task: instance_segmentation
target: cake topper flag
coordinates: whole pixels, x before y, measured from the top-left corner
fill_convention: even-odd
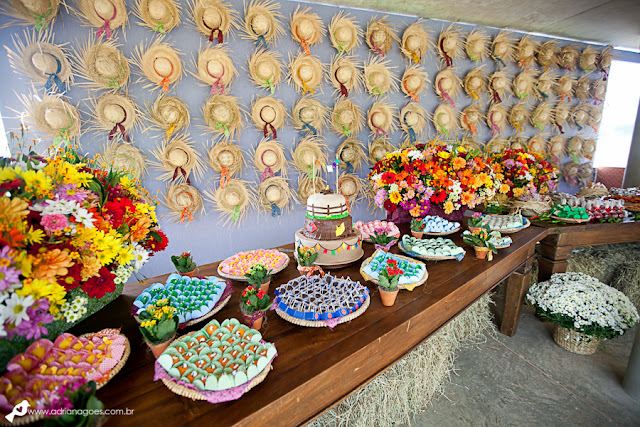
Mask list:
[[[311,232],[313,232],[317,230],[317,227],[315,223],[313,222],[312,222],[308,224],[307,229]]]
[[[345,227],[344,222],[337,226],[336,227],[336,237],[337,237],[341,236],[344,232],[345,231]]]

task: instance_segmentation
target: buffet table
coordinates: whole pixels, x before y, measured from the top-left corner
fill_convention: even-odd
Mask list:
[[[467,253],[463,261],[427,262],[429,277],[426,284],[411,291],[401,291],[395,306],[383,307],[377,290],[371,283],[366,283],[372,293],[371,305],[363,315],[332,330],[325,328],[306,328],[292,325],[271,312],[267,314],[268,321],[261,331],[267,341],[275,343],[279,354],[267,379],[237,401],[214,405],[177,396],[170,391],[159,381],[153,382],[153,357],[142,340],[135,321],[130,314],[133,300],[147,286],[155,282],[164,282],[166,275],[149,279],[146,285],[128,284],[123,294],[108,307],[74,328],[75,333],[98,330],[103,327],[119,327],[130,338],[132,350],[129,360],[121,372],[97,394],[107,408],[129,408],[134,410],[133,415],[112,417],[108,422],[114,425],[137,425],[161,421],[168,424],[208,424],[215,421],[216,425],[295,425],[309,422],[387,369],[503,280],[508,277],[506,301],[501,330],[511,334],[515,331],[522,304],[517,305],[528,286],[528,277],[537,242],[544,238],[548,232],[547,228],[531,227],[512,235],[513,243],[509,248],[501,250],[492,262],[476,260],[472,248],[462,244],[459,232],[453,239],[456,244],[465,246]],[[214,316],[219,320],[239,316],[238,299],[244,284],[234,283],[235,292],[229,304]],[[275,287],[299,275],[294,260],[285,270],[274,277],[269,292],[272,297]],[[358,271],[360,264],[356,263],[348,267],[332,271],[338,276],[348,276],[355,280],[362,280]],[[202,275],[215,275],[218,262],[199,268]],[[373,252],[373,245],[366,243],[364,259]],[[292,255],[293,244],[278,248]]]

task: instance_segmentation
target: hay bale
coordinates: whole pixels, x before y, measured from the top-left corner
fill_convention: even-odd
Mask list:
[[[640,260],[633,260],[619,266],[612,279],[610,285],[619,290],[628,297],[638,310],[640,310]]]

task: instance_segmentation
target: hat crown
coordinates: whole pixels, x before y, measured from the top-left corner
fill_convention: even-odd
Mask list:
[[[165,105],[161,107],[160,112],[161,117],[167,122],[170,123],[174,123],[178,120],[180,116],[180,112],[178,108],[176,106],[172,105]]]
[[[340,184],[340,191],[343,195],[347,196],[351,196],[357,193],[357,187],[355,183],[352,178],[348,177],[344,177],[341,181]]]
[[[266,188],[265,193],[265,198],[270,202],[274,203],[280,201],[282,197],[282,191],[280,187],[276,185],[271,185]]]
[[[444,52],[451,52],[456,48],[457,44],[457,39],[454,37],[449,35],[445,35],[442,41],[442,47]]]
[[[315,32],[315,28],[314,24],[311,19],[305,16],[303,16],[298,19],[296,26],[296,30],[297,34],[301,39],[306,40],[312,38]]]
[[[338,119],[341,123],[346,125],[351,123],[355,120],[355,116],[353,112],[349,110],[342,110],[344,111],[340,111],[338,115]]]
[[[503,119],[504,115],[503,115],[502,111],[498,110],[494,110],[493,113],[493,121],[496,122],[497,122]]]
[[[469,51],[476,56],[480,54],[484,49],[485,45],[484,41],[476,38],[471,41],[469,45]]]
[[[505,78],[501,76],[496,76],[492,81],[492,86],[495,88],[500,89],[505,87],[506,85],[506,78]]]
[[[222,24],[223,19],[221,14],[217,7],[207,7],[203,12],[202,19],[205,24],[210,28],[214,29],[219,28]]]
[[[233,165],[235,161],[235,157],[232,151],[227,149],[225,149],[218,153],[217,159],[220,165],[228,168],[229,167]]]
[[[346,25],[340,25],[335,31],[335,38],[337,42],[343,45],[350,43],[353,39],[353,35],[351,29]]]
[[[182,147],[172,147],[169,151],[167,157],[168,161],[175,167],[181,167],[185,166],[188,162],[190,157],[189,153]]]
[[[170,12],[165,1],[161,0],[149,0],[148,5],[148,10],[151,17],[152,18],[157,21],[163,21],[169,18]]]
[[[479,89],[482,83],[482,79],[478,75],[473,75],[468,79],[467,83],[467,87],[472,90]]]
[[[404,116],[403,121],[404,119],[404,122],[407,126],[412,127],[416,126],[419,122],[419,116],[416,112],[412,111],[408,111]]]
[[[173,72],[173,67],[171,62],[168,58],[164,57],[156,57],[153,64],[155,71],[161,76],[166,77],[170,76]]]
[[[309,122],[313,120],[316,115],[316,110],[313,106],[307,105],[303,107],[300,110],[299,114],[302,120],[308,123]]]
[[[276,109],[269,105],[265,105],[261,110],[260,112],[260,116],[262,120],[268,122],[266,123],[270,123],[272,122],[276,119],[277,115]]]
[[[516,83],[516,89],[517,89],[519,93],[523,93],[528,89],[529,85],[528,81],[524,79],[518,79],[518,81]]]
[[[452,88],[453,84],[453,82],[450,76],[445,74],[440,77],[439,82],[439,86],[443,89],[441,90],[447,91]]]
[[[370,76],[370,80],[374,87],[375,86],[381,86],[385,81],[385,75],[382,71],[376,70],[375,70],[371,72]]]
[[[371,34],[371,38],[376,45],[384,44],[387,40],[387,34],[384,28],[377,28],[373,30]]]
[[[353,75],[353,71],[352,68],[347,66],[342,65],[337,68],[336,73],[336,78],[339,82],[344,84],[345,83],[349,81]]]
[[[345,146],[341,151],[340,156],[341,160],[346,161],[344,162],[349,162],[353,161],[356,157],[356,151],[350,146]]]
[[[421,45],[421,41],[419,36],[414,34],[407,36],[405,43],[405,48],[409,51],[415,51],[419,49]]]
[[[125,111],[122,106],[114,103],[110,103],[103,107],[103,115],[109,122],[116,123],[122,123],[125,119]]]
[[[223,63],[219,60],[214,58],[207,61],[206,66],[208,73],[213,76],[218,77],[222,76],[222,75],[224,71],[224,67]]]
[[[387,121],[387,115],[384,111],[380,110],[379,110],[372,112],[371,118],[371,122],[374,126],[378,127],[382,127],[386,125]]]
[[[31,61],[35,68],[39,70],[43,74],[54,74],[57,70],[57,66],[56,57],[49,53],[42,53],[38,52],[31,56]]]
[[[311,65],[307,64],[302,64],[298,69],[298,73],[300,78],[304,81],[306,82],[312,79],[313,79],[314,73],[313,68]]]
[[[522,52],[522,57],[524,58],[528,58],[533,56],[534,54],[534,46],[530,43],[526,43],[524,47],[523,45]]]
[[[478,112],[475,110],[471,109],[466,112],[466,120],[472,123],[477,122],[479,118]]]
[[[271,166],[269,167],[276,165],[278,162],[278,155],[274,150],[269,148],[269,149],[264,150],[261,156],[260,157],[260,161],[266,166]]]
[[[406,87],[411,91],[415,91],[416,90],[421,86],[423,79],[418,75],[414,73],[406,77],[405,82]]]
[[[232,206],[236,206],[240,204],[242,199],[241,195],[234,189],[229,189],[231,190],[226,191],[224,197],[225,201],[230,205]]]
[[[219,104],[214,107],[213,112],[213,116],[217,121],[221,123],[225,123],[229,121],[231,117],[232,113],[229,107],[225,104]]]
[[[268,17],[261,13],[252,17],[251,22],[251,26],[256,34],[261,35],[266,34],[270,29],[270,23]]]
[[[571,80],[567,79],[563,79],[559,82],[559,86],[562,92],[569,92],[571,89],[572,88],[572,84]]]
[[[444,111],[441,117],[438,117],[439,123],[445,126],[451,123],[451,121],[450,114],[447,112],[449,111]]]
[[[177,193],[176,192],[174,199],[176,204],[181,208],[187,208],[193,205],[195,201],[193,197],[190,192],[186,191],[181,191]]]
[[[107,54],[98,54],[95,59],[94,66],[97,72],[102,76],[109,78],[114,78],[118,77],[119,73],[119,65],[112,57]]]
[[[550,89],[552,82],[548,80],[540,80],[538,84],[538,88],[544,92],[548,92],[549,88]]]
[[[264,80],[270,79],[275,76],[276,70],[274,64],[270,61],[266,59],[262,59],[257,62],[256,72],[259,77]]]
[[[47,108],[44,113],[44,121],[53,129],[63,129],[68,126],[70,121],[69,117],[64,109],[60,107],[54,108]]]
[[[309,166],[313,164],[315,159],[315,152],[309,147],[307,147],[307,148],[303,150],[301,155],[300,158],[303,164],[307,165]]]
[[[94,0],[93,7],[96,13],[100,18],[105,19],[111,19],[113,15],[116,10],[116,6],[109,0]]]
[[[508,46],[507,42],[501,41],[499,41],[494,44],[493,52],[494,51],[495,56],[499,56],[503,55],[507,52]]]

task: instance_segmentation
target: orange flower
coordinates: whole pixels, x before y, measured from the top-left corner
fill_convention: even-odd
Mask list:
[[[83,267],[81,271],[81,276],[83,281],[85,281],[92,277],[99,275],[99,271],[102,266],[96,257],[90,256],[82,259]]]
[[[64,276],[68,274],[68,268],[74,264],[66,250],[54,249],[38,255],[33,268],[32,278],[54,282],[56,281],[56,276]]]
[[[464,205],[469,205],[473,200],[473,196],[471,193],[467,192],[463,192],[461,195],[461,203]]]
[[[152,226],[151,220],[148,216],[140,218],[132,227],[129,234],[125,236],[125,239],[131,238],[131,240],[135,241],[139,241],[145,238],[148,235],[150,227]]]

